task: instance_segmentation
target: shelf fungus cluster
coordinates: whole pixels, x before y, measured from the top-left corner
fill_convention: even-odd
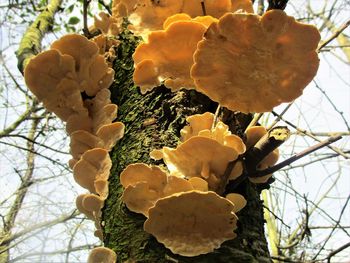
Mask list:
[[[161,29],[165,20],[172,15],[183,13],[192,17],[201,16],[203,13],[203,8],[200,0],[159,0],[155,1],[151,0],[113,0],[113,10],[115,16],[127,16],[132,25],[130,27],[136,34],[140,34],[147,37],[147,34],[152,31]],[[253,8],[250,0],[205,0],[205,10],[206,14],[217,18],[228,12],[233,12],[239,10],[243,10],[249,12],[253,12]]]
[[[162,159],[167,168],[141,163],[130,164],[120,175],[120,181],[124,189],[122,199],[128,209],[134,212],[143,214],[147,219],[144,224],[144,230],[152,235],[174,253],[184,256],[194,256],[209,253],[220,247],[223,242],[235,238],[238,218],[236,213],[246,206],[246,199],[238,193],[230,193],[223,197],[225,186],[232,180],[236,179],[244,174],[244,157],[247,150],[253,148],[259,144],[260,139],[268,133],[264,127],[256,126],[247,129],[245,136],[245,142],[238,136],[231,134],[227,125],[220,121],[215,121],[214,114],[207,112],[202,114],[196,114],[187,118],[188,125],[181,130],[181,143],[175,148],[165,147],[151,151],[150,156],[156,160]],[[256,169],[261,170],[268,168],[276,163],[279,155],[277,149],[269,154],[258,163]],[[267,175],[262,177],[248,178],[254,183],[265,183],[272,175]],[[230,163],[234,163],[232,169],[227,172]]]
[[[107,64],[96,43],[80,35],[70,34],[63,37],[52,44],[50,50],[42,52],[31,60],[26,67],[24,73],[27,86],[43,104],[47,110],[56,114],[62,121],[66,122],[66,130],[70,138],[70,151],[72,158],[68,163],[73,172],[75,181],[90,192],[77,196],[76,203],[78,210],[83,213],[90,219],[94,220],[96,228],[95,235],[102,239],[102,230],[100,224],[101,209],[108,194],[108,181],[110,169],[112,164],[108,153],[124,133],[124,125],[120,122],[113,122],[117,116],[118,105],[111,104],[109,87],[114,79],[114,71]],[[101,248],[101,253],[112,259],[116,258]],[[89,262],[114,262],[114,260],[97,261],[89,260]],[[89,256],[94,259],[101,256],[95,253]]]
[[[181,14],[176,14],[165,19],[161,18],[162,23],[157,23],[157,30],[149,32],[147,41],[138,46],[134,54],[135,69],[134,76],[134,82],[140,87],[142,94],[162,84],[174,91],[181,89],[194,89],[206,95],[211,99],[230,110],[245,112],[267,112],[284,102],[289,102],[299,97],[315,75],[319,65],[319,61],[316,49],[321,36],[315,26],[300,23],[281,10],[271,10],[260,16],[252,13],[252,9],[246,7],[235,12],[227,12],[232,9],[233,3],[237,4],[236,8],[242,8],[236,1],[219,1],[227,4],[230,8],[223,8],[224,12],[207,12],[208,16],[200,16],[200,12],[187,11]],[[175,4],[160,4],[157,8],[170,10]],[[147,21],[147,15],[137,12],[138,16],[143,22],[143,16]],[[210,5],[211,1],[206,1],[207,10],[211,10]],[[188,4],[196,1],[187,1]],[[143,7],[145,10],[152,7]],[[161,3],[164,1],[151,1]],[[159,24],[163,24],[162,29]]]
[[[225,241],[236,237],[234,231],[237,227],[237,218],[236,213],[244,207],[246,203],[244,197],[239,194],[233,193],[223,197],[218,194],[221,184],[226,185],[228,180],[237,177],[242,170],[233,169],[232,173],[225,179],[224,174],[228,163],[237,160],[239,156],[245,152],[246,146],[238,136],[231,134],[226,125],[220,121],[212,128],[214,120],[213,114],[208,113],[187,117],[189,124],[181,130],[181,143],[176,149],[165,147],[160,150],[153,150],[150,154],[153,159],[162,159],[166,165],[167,171],[160,167],[138,163],[127,166],[120,176],[121,183],[125,189],[122,197],[123,201],[130,210],[145,215],[147,219],[144,224],[144,229],[173,252],[185,256],[194,256],[211,252]]]
[[[121,182],[125,189],[122,198],[128,208],[132,211],[145,215],[147,219],[144,224],[144,230],[155,236],[160,243],[162,243],[174,253],[186,256],[193,256],[208,253],[219,247],[226,240],[232,239],[236,236],[234,232],[238,218],[235,213],[245,206],[245,200],[240,194],[231,194],[225,198],[208,189],[208,182],[200,177],[194,177],[190,178],[174,176],[171,175],[157,166],[151,166],[141,163],[136,163],[128,166],[121,174]]]
[[[124,124],[116,122],[118,106],[111,103],[109,87],[113,81],[114,72],[110,65],[115,58],[114,47],[119,44],[115,36],[121,32],[122,17],[128,17],[130,28],[135,34],[143,36],[145,41],[138,46],[133,55],[135,66],[133,77],[134,83],[145,93],[162,84],[175,92],[181,89],[194,89],[231,111],[250,112],[267,112],[283,102],[289,102],[297,98],[315,75],[319,65],[316,49],[321,36],[314,26],[300,23],[280,10],[271,10],[260,16],[253,13],[252,0],[113,0],[112,15],[101,13],[95,17],[94,27],[102,33],[91,40],[76,34],[66,35],[52,44],[50,50],[43,52],[31,59],[25,69],[26,84],[48,111],[55,113],[66,125],[66,130],[70,138],[70,151],[72,158],[68,163],[73,172],[75,181],[89,192],[76,197],[77,208],[89,218],[95,221],[95,235],[102,240],[101,210],[108,195],[108,180],[112,163],[108,153],[124,135]],[[250,178],[245,166],[249,150],[255,147],[268,132],[262,127],[247,128],[245,141],[230,132],[227,125],[215,119],[211,112],[187,117],[188,125],[181,130],[181,143],[175,148],[165,147],[153,150],[149,155],[156,160],[163,160],[166,168],[140,163],[130,164],[120,175],[120,181],[124,189],[122,200],[130,210],[145,215],[144,230],[151,234],[174,253],[184,256],[195,256],[212,252],[224,242],[236,237],[237,214],[246,204],[245,197],[236,193],[224,194],[226,185],[244,174],[254,183],[266,183],[271,175]],[[116,253],[104,247],[91,250],[88,263],[112,263],[116,261]],[[263,170],[275,164],[279,155],[277,148],[262,159],[253,170]]]

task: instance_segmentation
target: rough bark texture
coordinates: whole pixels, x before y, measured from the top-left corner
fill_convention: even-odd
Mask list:
[[[125,135],[110,154],[114,164],[111,171],[109,189],[110,193],[104,207],[102,221],[104,228],[104,245],[114,250],[118,255],[118,262],[229,262],[271,262],[264,234],[264,223],[262,207],[258,191],[250,182],[242,182],[236,190],[246,197],[248,204],[238,215],[239,219],[238,237],[223,244],[221,248],[212,253],[195,257],[183,257],[173,254],[161,244],[157,242],[155,238],[143,231],[144,216],[129,211],[123,204],[120,199],[123,189],[119,182],[119,174],[128,164],[137,162],[152,163],[149,157],[150,150],[160,148],[164,146],[176,146],[178,142],[179,131],[185,124],[186,116],[207,111],[215,112],[217,105],[204,96],[194,91],[182,91],[174,93],[163,87],[158,88],[144,96],[140,94],[138,88],[133,85],[132,78],[133,64],[131,56],[135,47],[137,40],[126,31],[121,36],[122,43],[118,48],[118,57],[115,63],[116,79],[111,89],[113,102],[119,105],[119,113],[118,120],[123,122],[126,127]]]

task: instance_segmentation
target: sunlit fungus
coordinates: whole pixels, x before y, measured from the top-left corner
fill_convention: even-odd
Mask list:
[[[195,177],[200,177],[208,182],[209,190],[216,190],[221,181],[221,179],[229,162],[236,160],[239,154],[235,149],[221,144],[215,140],[210,138],[199,136],[194,136],[178,146],[176,149],[165,147],[161,150],[158,150],[159,155],[161,155],[171,175],[188,178]]]
[[[238,154],[245,153],[246,147],[242,140],[236,135],[232,134],[229,130],[228,126],[221,121],[219,121],[213,126],[214,118],[214,113],[206,112],[202,114],[197,114],[187,117],[186,120],[189,123],[184,128],[180,130],[181,137],[181,141],[184,142],[194,136],[198,136],[207,137],[215,140],[221,144],[232,148],[236,150]]]
[[[96,44],[85,37],[77,34],[68,34],[56,41],[51,45],[51,49],[58,50],[62,54],[71,56],[74,60],[75,64],[76,81],[78,82],[81,91],[85,91],[87,95],[94,96],[100,90],[104,88],[108,88],[113,81],[114,73],[113,69],[109,68],[103,56],[99,54],[99,50]]]
[[[186,256],[195,256],[208,253],[219,247],[224,241],[235,238],[236,234],[232,231],[236,230],[237,217],[234,212],[234,204],[225,198],[221,197],[213,192],[189,191],[182,193],[174,194],[159,200],[154,207],[150,209],[148,218],[144,224],[145,231],[152,234],[161,243],[162,243],[174,253]]]
[[[97,247],[91,250],[88,258],[87,263],[115,263],[117,259],[117,257],[116,253],[112,250],[108,248],[104,247]]]
[[[141,163],[136,163],[127,166],[120,176],[121,183],[125,189],[122,196],[122,200],[130,210],[137,213],[141,213],[147,216],[150,208],[154,206],[156,202],[160,199],[177,193],[195,190],[208,191],[207,183],[203,180],[199,179],[190,181],[176,176],[171,176],[157,166],[152,166]]]
[[[198,44],[198,48],[194,55],[195,63],[191,70],[191,75],[195,83],[197,90],[205,94],[211,99],[232,110],[237,110],[243,112],[265,112],[282,103],[291,101],[301,95],[303,90],[316,74],[319,63],[316,49],[321,36],[315,26],[300,23],[280,10],[272,10],[267,12],[261,17],[257,15],[244,13],[229,13],[220,18],[219,22],[211,24],[203,38]]]
[[[207,28],[208,20],[216,21],[214,18],[208,18],[202,22],[193,20],[186,16],[171,18],[171,22],[165,22],[166,29],[152,32],[149,36],[147,42],[141,44],[137,47],[133,56],[135,67],[133,78],[136,85],[140,87],[142,94],[163,83],[174,92],[182,88],[191,89],[195,86],[190,76],[190,69],[193,64],[193,54],[197,47],[197,43],[202,39],[203,35]]]

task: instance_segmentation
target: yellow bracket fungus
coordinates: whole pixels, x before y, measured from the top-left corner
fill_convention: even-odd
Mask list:
[[[176,193],[194,190],[203,190],[207,191],[208,189],[207,183],[203,180],[199,178],[196,180],[188,180],[170,175],[157,166],[152,166],[141,163],[135,163],[137,164],[132,164],[126,167],[120,175],[120,179],[121,183],[125,189],[122,198],[123,201],[129,209],[134,212],[141,213],[148,217],[148,210],[160,199]]]
[[[115,263],[117,259],[117,257],[116,253],[112,250],[108,248],[104,247],[98,247],[91,250],[88,258],[87,263]]]
[[[92,193],[97,193],[103,196],[100,192],[95,189],[95,181],[97,181],[100,186],[99,188],[104,190],[101,180],[103,181],[107,181],[109,176],[109,172],[112,165],[109,155],[107,150],[100,148],[93,148],[93,149],[85,151],[82,155],[80,159],[74,166],[73,170],[74,178],[79,185],[87,189]]]
[[[94,16],[94,26],[98,29],[100,29],[103,34],[116,36],[117,35],[120,33],[120,27],[121,21],[115,17],[108,14],[104,12],[100,12],[97,16]]]
[[[233,111],[250,112],[263,112],[270,111],[276,106],[284,102],[289,102],[301,95],[303,90],[316,74],[319,63],[316,49],[321,36],[316,27],[300,23],[280,10],[270,10],[261,17],[257,15],[244,13],[229,13],[221,17],[218,22],[211,25],[200,42],[194,56],[195,63],[191,70],[191,75],[195,83],[197,90],[205,94],[211,99]]]
[[[30,60],[25,70],[25,79],[28,87],[44,105],[46,109],[53,112],[61,119],[67,122],[66,130],[71,139],[70,148],[73,159],[69,161],[69,165],[73,170],[74,178],[78,184],[91,192],[80,195],[76,198],[76,205],[79,211],[95,222],[96,229],[95,236],[103,240],[103,232],[100,224],[101,210],[108,195],[108,180],[111,164],[108,152],[124,134],[124,125],[120,122],[111,123],[117,116],[118,105],[111,104],[109,87],[112,82],[114,75],[113,69],[109,68],[101,51],[102,47],[98,47],[96,43],[76,34],[69,34],[52,43],[51,50],[43,52]],[[116,257],[114,252],[107,251],[103,248],[99,248],[91,252],[88,262],[115,262]],[[83,99],[83,92],[93,98]],[[104,16],[102,20],[110,17]],[[112,25],[107,25],[109,30]]]
[[[205,8],[206,14],[203,14],[202,4],[200,0],[159,0],[155,1],[149,0],[133,0],[129,1],[125,0],[114,0],[112,7],[113,17],[119,17],[128,16],[129,21],[132,23],[131,29],[137,34],[147,38],[147,34],[153,31],[162,29],[162,25],[166,19],[174,15],[183,13],[188,15],[193,18],[199,16],[207,15],[218,18],[228,12],[234,12],[239,10],[247,12],[253,13],[253,8],[250,0],[205,0]]]
[[[174,253],[186,256],[195,256],[208,253],[219,247],[224,241],[232,239],[236,237],[236,233],[232,232],[236,229],[237,217],[234,212],[234,204],[226,198],[221,197],[213,192],[190,191],[182,193],[174,194],[157,201],[155,206],[149,210],[149,216],[144,225],[145,231],[155,236],[158,242],[162,243]]]
[[[172,17],[170,21],[165,23],[165,29],[160,31],[155,31],[150,34],[146,43],[142,43],[137,47],[133,56],[135,65],[134,78],[134,83],[140,87],[142,93],[152,90],[155,86],[159,86],[162,82],[174,92],[182,88],[192,89],[194,84],[190,76],[190,69],[193,64],[193,54],[197,47],[197,43],[202,39],[203,35],[207,28],[208,20],[215,21],[214,18],[209,17],[205,20],[196,21],[187,16],[180,15],[180,17]]]

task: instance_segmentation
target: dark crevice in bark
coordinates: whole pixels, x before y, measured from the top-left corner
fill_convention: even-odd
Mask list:
[[[109,190],[110,194],[105,204],[102,217],[104,232],[104,240],[105,246],[113,249],[118,255],[118,262],[240,262],[271,262],[268,251],[266,241],[264,236],[262,206],[258,192],[254,186],[247,181],[241,184],[238,190],[248,199],[248,205],[238,214],[239,219],[238,238],[225,242],[220,248],[211,253],[195,257],[184,257],[173,254],[161,244],[157,242],[155,238],[143,231],[144,216],[130,212],[120,200],[123,190],[119,182],[119,174],[128,164],[137,162],[152,163],[148,153],[153,149],[158,149],[164,146],[174,147],[178,144],[179,131],[185,125],[187,116],[194,114],[202,113],[206,111],[215,112],[217,105],[211,101],[205,96],[194,91],[180,91],[176,93],[172,93],[164,87],[159,87],[145,95],[141,95],[137,87],[133,86],[132,77],[133,65],[132,54],[138,39],[132,36],[128,31],[121,33],[121,43],[117,51],[118,57],[115,63],[116,79],[111,88],[113,102],[119,105],[118,120],[123,122],[126,126],[125,135],[110,154],[113,162],[110,179]],[[239,131],[243,130],[243,126],[238,128],[234,125]],[[234,118],[236,122],[239,118]]]

